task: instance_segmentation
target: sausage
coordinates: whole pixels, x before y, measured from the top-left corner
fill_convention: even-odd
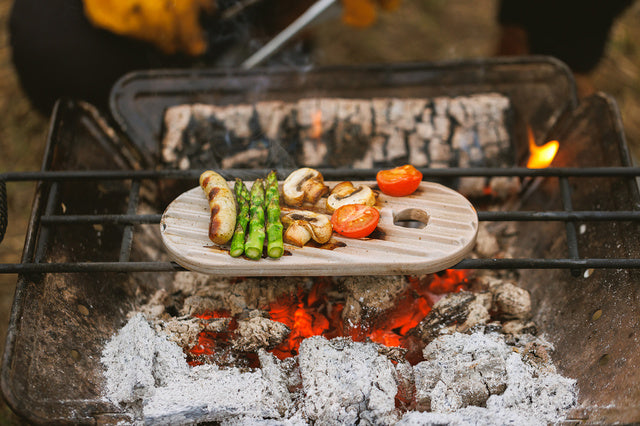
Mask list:
[[[232,237],[235,229],[236,219],[236,206],[234,196],[225,179],[220,175],[213,171],[209,170],[202,173],[199,180],[200,184],[208,200],[211,213],[209,232],[209,237],[211,241],[217,244],[226,244]]]

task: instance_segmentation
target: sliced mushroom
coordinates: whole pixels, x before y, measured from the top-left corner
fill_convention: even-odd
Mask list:
[[[371,188],[365,185],[360,185],[356,187],[349,181],[338,183],[331,192],[327,200],[327,210],[331,213],[343,205],[352,204],[361,204],[370,206],[374,206],[376,202],[376,198],[375,194]]]
[[[284,234],[284,242],[302,247],[311,239],[322,245],[330,240],[332,233],[332,225],[327,216],[315,212],[299,210],[295,210],[282,217],[282,223],[288,226]]]
[[[284,200],[287,205],[298,207],[302,205],[305,201],[314,204],[324,195],[330,190],[324,183],[323,177],[317,170],[309,168],[300,168],[291,173],[285,180],[283,184],[283,192]]]

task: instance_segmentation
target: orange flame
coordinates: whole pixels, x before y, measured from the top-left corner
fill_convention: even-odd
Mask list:
[[[530,156],[527,164],[527,168],[545,168],[549,166],[553,160],[559,148],[559,142],[555,140],[548,142],[541,146],[536,145],[531,128],[528,128],[529,146]]]
[[[311,137],[315,139],[319,139],[322,135],[322,111],[320,110],[316,110],[312,116]]]

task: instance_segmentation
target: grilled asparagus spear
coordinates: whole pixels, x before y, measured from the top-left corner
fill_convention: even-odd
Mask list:
[[[262,179],[257,179],[252,186],[250,193],[250,214],[249,229],[245,243],[245,253],[248,258],[256,260],[261,258],[264,244],[265,234],[264,194],[264,187]]]
[[[283,246],[283,226],[280,219],[280,211],[278,185],[277,176],[275,171],[271,171],[266,178],[266,185],[265,192],[267,215],[266,231],[267,237],[267,255],[272,258],[277,258],[281,257],[284,251]]]
[[[238,209],[236,224],[236,228],[233,235],[230,248],[230,255],[233,257],[239,257],[244,253],[246,232],[248,221],[249,223],[250,194],[244,183],[241,179],[237,178],[235,182],[234,192],[235,192]]]

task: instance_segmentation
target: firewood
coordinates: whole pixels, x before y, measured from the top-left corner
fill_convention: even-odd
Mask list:
[[[222,106],[196,104],[175,106],[167,109],[164,118],[164,131],[161,148],[162,160],[169,167],[188,168],[221,166],[226,168],[239,167],[283,167],[283,161],[293,162],[299,166],[322,167],[375,167],[409,161],[420,167],[506,166],[511,161],[510,122],[511,107],[508,98],[494,93],[469,96],[428,98],[378,98],[374,99],[304,98],[296,102],[270,101]],[[277,158],[269,154],[270,148],[277,145],[283,146],[288,154]]]

